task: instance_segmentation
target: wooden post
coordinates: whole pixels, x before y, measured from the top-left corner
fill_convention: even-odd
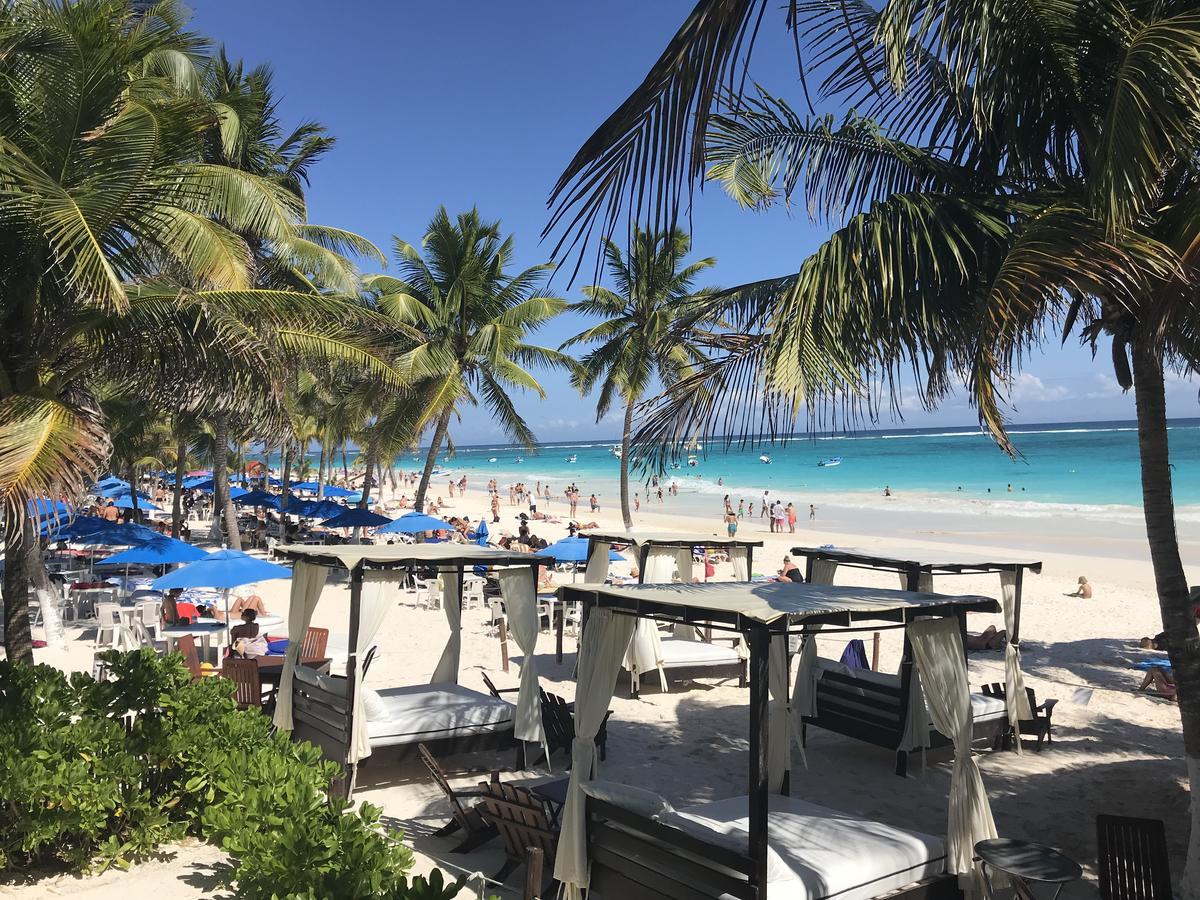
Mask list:
[[[909,568],[906,572],[906,582],[905,589],[912,592],[919,592],[920,578],[920,567],[918,565]]]
[[[639,569],[638,584],[643,584],[645,581],[645,575],[646,565],[650,548],[650,543],[646,542],[638,549],[639,557]]]
[[[1019,648],[1020,644],[1021,605],[1022,601],[1023,585],[1023,577],[1024,569],[1020,566],[1015,567],[1014,600],[1014,624],[1012,634],[1008,635],[1009,642],[1015,647]]]
[[[753,546],[747,545],[746,549],[747,553],[747,569],[748,581],[753,581]]]
[[[899,734],[901,738],[907,729],[907,723],[910,693],[912,689],[912,679],[913,657],[912,648],[906,625],[904,632],[904,638],[900,670],[901,690],[903,707],[901,713]],[[897,760],[896,775],[906,776],[907,762],[907,753],[903,751],[897,751]],[[915,577],[910,571],[909,578]]]
[[[501,651],[502,669],[505,673],[509,673],[508,634],[507,636],[506,616],[502,616],[499,623],[498,629]]]
[[[540,900],[542,893],[542,889],[544,858],[544,852],[541,848],[529,847],[526,850],[526,879],[523,900]]]
[[[872,671],[879,671],[879,666],[880,644],[881,639],[880,632],[873,632],[871,667]]]
[[[809,553],[805,555],[805,582],[812,585],[815,562],[813,554]]]
[[[353,735],[353,713],[357,688],[356,680],[357,660],[357,646],[360,627],[362,590],[364,575],[361,561],[350,570],[350,615],[348,639],[348,650],[346,672],[346,698],[347,702],[346,721],[346,732],[349,737]],[[357,762],[349,764],[345,786],[345,795],[347,800],[351,799],[357,772]]]
[[[754,884],[760,895],[765,893],[767,881],[767,833],[769,792],[768,777],[768,760],[769,722],[768,699],[770,633],[768,627],[755,623],[747,634],[750,656],[750,756],[748,792],[749,798],[749,849],[754,868]]]

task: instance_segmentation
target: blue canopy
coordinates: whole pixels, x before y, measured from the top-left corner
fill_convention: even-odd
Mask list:
[[[341,498],[354,496],[355,492],[349,490],[335,485],[326,485],[324,489],[324,496],[330,498]]]
[[[132,523],[113,524],[77,537],[76,542],[87,545],[126,546],[136,546],[163,537],[157,531],[144,526]]]
[[[203,549],[166,535],[159,535],[153,539],[104,559],[102,563],[106,565],[111,564],[132,565],[136,564],[151,565],[162,565],[192,562],[208,555]]]
[[[152,581],[151,588],[158,590],[166,590],[176,588],[198,588],[229,589],[260,581],[292,577],[291,569],[253,557],[241,551],[231,550],[219,550]]]
[[[278,497],[272,494],[262,490],[253,490],[233,497],[235,503],[242,505],[260,506],[278,509],[280,504]]]
[[[117,492],[122,491],[127,492],[131,489],[131,485],[126,481],[110,475],[94,484],[92,488],[93,492],[102,495],[106,492]]]
[[[48,498],[36,498],[28,501],[28,509],[30,514],[40,519],[66,519],[70,517],[73,508],[70,504],[60,501],[55,501]]]
[[[556,562],[585,562],[588,556],[589,540],[581,537],[566,537],[537,552],[536,555],[553,557]],[[620,561],[625,558],[610,549],[609,554],[609,561]]]
[[[182,483],[182,487],[189,490],[196,489],[212,491],[213,481],[210,476],[194,476],[185,479]]]
[[[380,528],[377,533],[400,533],[415,534],[431,531],[447,530],[452,527],[445,521],[417,511],[413,511],[401,516],[390,523]]]
[[[307,512],[303,514],[305,518],[318,518],[325,519],[342,515],[347,512],[347,507],[344,506],[331,500],[322,500],[320,501],[315,501],[310,507]]]
[[[231,486],[229,491],[231,499],[235,501],[252,492],[243,487]]]
[[[357,504],[362,501],[363,496],[361,491],[346,494],[345,496],[346,502],[353,504]],[[370,498],[368,495],[367,502],[370,503]]]
[[[129,509],[134,509],[134,501],[132,496],[128,494],[124,494],[110,499],[112,503],[116,508]],[[148,499],[143,499],[139,496],[136,506],[137,509],[143,511],[160,511],[160,508],[155,505]]]
[[[301,491],[309,491],[314,492],[318,490],[318,483],[313,481],[306,481],[302,482],[297,482],[292,485],[293,489]]]
[[[309,517],[311,510],[318,506],[317,501],[302,499],[293,495],[289,495],[286,508],[284,508],[281,501],[280,508],[285,513],[302,517]]]
[[[40,530],[42,535],[48,536],[54,541],[74,541],[84,536],[98,531],[117,527],[116,524],[95,516],[81,515],[70,521],[57,521],[50,519],[43,521]]]
[[[374,527],[391,523],[391,519],[366,509],[356,507],[345,510],[341,513],[320,523],[323,527],[336,528]]]
[[[267,483],[272,486],[282,486],[282,479],[272,476],[268,476]]]

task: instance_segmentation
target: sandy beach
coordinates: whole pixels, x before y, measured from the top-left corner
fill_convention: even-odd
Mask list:
[[[1023,523],[1020,542],[1003,540],[1007,526],[985,540],[945,528],[925,516],[901,538],[893,525],[873,531],[863,522],[850,534],[819,514],[813,523],[802,517],[795,534],[770,535],[764,518],[743,521],[738,535],[765,541],[754,557],[754,572],[772,573],[792,546],[829,544],[893,554],[903,547],[938,555],[1041,559],[1044,573],[1026,578],[1022,620],[1023,665],[1028,685],[1042,698],[1056,698],[1054,741],[1040,752],[979,752],[978,759],[1001,835],[1053,844],[1085,866],[1086,882],[1069,887],[1064,896],[1094,896],[1095,816],[1101,812],[1161,818],[1167,822],[1174,872],[1182,872],[1189,807],[1178,710],[1171,702],[1134,691],[1140,680],[1138,638],[1161,631],[1150,566],[1141,539],[1115,530],[1104,540],[1063,551],[1072,523],[1049,520]],[[660,693],[650,688],[634,701],[622,684],[613,698],[605,776],[657,790],[677,805],[744,793],[747,768],[747,693],[733,684],[702,682]],[[940,835],[945,832],[949,753],[943,750],[913,761],[907,779],[895,776],[893,754],[831,733],[810,730],[806,769],[798,752],[793,753],[792,794],[823,805]],[[446,804],[420,764],[396,764],[380,751],[361,772],[357,798],[380,806],[418,851],[421,865],[492,874],[502,863],[502,849],[496,841],[470,856],[450,854],[452,842],[430,834],[448,818]],[[67,894],[95,897],[211,897],[211,882],[201,876],[220,860],[211,848],[189,844],[173,849],[173,857],[95,879],[58,878],[27,886],[0,888],[0,894],[27,897]],[[381,633],[368,683],[377,688],[423,682],[431,675],[448,632],[443,613],[418,608],[412,595],[401,594]],[[482,690],[484,672],[502,687],[517,685],[518,664],[502,672],[500,647],[478,607],[464,612],[461,683]],[[553,635],[543,631],[536,654],[544,688],[571,699],[575,643],[568,635],[564,663],[555,665]],[[717,509],[708,520],[685,516],[668,501],[636,515],[637,528],[712,533],[721,525]],[[329,585],[312,624],[330,628],[334,644],[347,633],[346,587]],[[39,650],[37,659],[69,669],[90,669],[90,633],[70,628],[68,651]],[[935,580],[938,592],[998,595],[996,576],[962,576]],[[467,515],[474,521],[489,508],[486,493],[474,487],[465,497],[448,498],[441,483],[445,515]],[[447,761],[472,770],[453,778],[464,788],[485,777],[489,767],[509,768],[512,754]],[[977,653],[969,660],[972,687],[1004,679],[1001,653]],[[556,497],[547,510],[563,523],[532,523],[534,533],[553,542],[566,534],[566,503]],[[894,575],[842,570],[837,583],[896,587]],[[579,517],[608,528],[621,527],[619,510],[607,503],[595,516],[586,511],[587,485]],[[270,611],[287,612],[287,581],[259,586]],[[493,539],[516,528],[519,511],[502,491],[500,524],[491,525]],[[897,633],[882,634],[880,669],[894,670],[900,654]],[[1091,601],[1066,597],[1082,573],[1096,586]],[[502,777],[518,781],[548,776],[543,765],[525,773],[505,772]],[[970,628],[1002,627],[999,616],[975,616]],[[839,656],[841,643],[822,638],[821,655]],[[722,565],[715,578],[730,579],[731,567]],[[562,775],[563,756],[555,758],[555,775]],[[627,572],[629,564],[613,563],[614,572]]]

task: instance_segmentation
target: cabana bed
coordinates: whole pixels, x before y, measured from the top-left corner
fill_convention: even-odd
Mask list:
[[[534,555],[461,544],[413,544],[409,545],[278,546],[274,553],[294,563],[289,625],[289,650],[284,664],[274,721],[277,727],[321,747],[327,757],[347,767],[344,790],[349,797],[359,762],[379,748],[404,757],[416,755],[418,744],[424,744],[436,755],[517,747],[517,767],[524,768],[524,741],[543,741],[534,653],[537,639],[536,586],[539,558]],[[417,569],[437,569],[443,584],[443,604],[451,635],[430,683],[373,690],[363,684],[362,660],[388,610],[396,604],[395,591],[401,578]],[[517,706],[458,684],[464,569],[482,565],[500,570],[501,587],[508,607],[512,633],[525,655]],[[349,573],[349,655],[344,679],[320,675],[296,665],[300,637],[308,626],[330,570]]]
[[[667,690],[669,684],[699,679],[737,679],[740,687],[746,687],[746,654],[740,641],[734,635],[730,644],[715,643],[710,629],[688,625],[677,627],[671,637],[660,636],[652,622],[640,626],[627,655],[625,670],[630,676],[631,696],[638,696],[643,679],[657,670],[662,689]],[[670,584],[676,572],[681,583],[691,582],[694,549],[719,549],[727,552],[734,565],[736,581],[749,581],[754,549],[763,546],[763,541],[714,536],[698,536],[685,533],[649,532],[613,532],[595,531],[587,534],[590,541],[586,582],[603,581],[602,577],[594,579],[593,560],[605,561],[612,544],[627,544],[636,550],[639,562],[638,584]]]
[[[598,900],[664,897],[674,900],[799,898],[853,900],[884,895],[910,900],[958,897],[958,876],[970,872],[975,841],[996,835],[986,796],[970,750],[971,714],[957,619],[969,611],[996,612],[999,604],[988,598],[805,584],[801,583],[608,586],[593,584],[564,586],[563,598],[582,601],[591,611],[580,649],[576,713],[577,733],[555,873],[573,899],[587,886]],[[869,628],[904,628],[911,636],[919,665],[930,686],[931,708],[939,728],[956,735],[948,841],[816,806],[787,796],[791,739],[808,684],[799,682],[789,704],[789,635],[808,635],[823,627],[857,630]],[[622,658],[638,621],[646,619],[681,624],[703,623],[742,635],[749,647],[750,739],[748,794],[676,810],[650,792],[597,780],[597,759],[590,742],[608,705]]]
[[[849,549],[795,547],[791,553],[805,559],[806,581],[831,585],[839,568],[897,572],[902,587],[911,591],[933,591],[933,576],[997,573],[1000,577],[1006,628],[1009,640],[1005,650],[1006,698],[1018,698],[1017,703],[979,693],[971,694],[974,717],[974,739],[998,744],[1020,720],[1032,719],[1019,663],[1020,608],[1024,571],[1040,573],[1042,562],[940,559],[936,563],[916,552],[886,557]],[[951,741],[932,727],[927,729],[909,721],[910,711],[919,711],[922,705],[912,694],[920,688],[912,677],[912,650],[906,642],[898,675],[849,669],[830,659],[815,659],[815,704],[811,715],[804,716],[800,739],[806,743],[808,726],[822,728],[897,752],[896,774],[906,775],[908,754],[912,749],[944,747]],[[960,617],[961,631],[966,632],[965,617]]]

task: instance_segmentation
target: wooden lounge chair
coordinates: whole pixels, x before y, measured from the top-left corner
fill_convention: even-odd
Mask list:
[[[547,858],[555,858],[558,834],[544,801],[538,799],[525,789],[498,782],[480,783],[482,799],[480,805],[483,815],[498,831],[505,845],[506,861],[494,878],[503,883],[526,859],[528,848],[541,849]]]
[[[446,836],[462,829],[465,834],[464,840],[451,851],[457,853],[467,853],[497,836],[497,831],[480,813],[478,806],[463,806],[462,799],[480,797],[479,791],[457,792],[451,787],[445,774],[440,765],[425,745],[420,743],[418,750],[421,759],[450,804],[452,815],[452,819],[433,833],[437,836]],[[491,778],[494,783],[499,783],[499,773],[494,771]]]
[[[519,687],[501,689],[497,688],[489,676],[485,673],[481,673],[482,678],[490,694],[497,699],[506,699],[502,694],[511,693],[515,693],[519,692]]]
[[[309,627],[306,632],[302,642],[301,659],[321,658],[325,657],[329,635],[329,629]]]
[[[1048,743],[1052,743],[1052,716],[1054,708],[1059,700],[1053,698],[1045,700],[1041,705],[1037,704],[1035,693],[1032,688],[1026,688],[1029,705],[1035,718],[1028,720],[1019,720],[1018,725],[1020,735],[1031,735],[1036,737],[1036,751],[1041,751],[1043,739]],[[982,692],[986,695],[1005,699],[1005,686],[998,682],[982,686]]]
[[[175,641],[176,651],[182,654],[186,668],[191,672],[193,680],[201,679],[201,667],[194,637],[190,634],[177,637]]]
[[[232,681],[235,687],[234,698],[239,709],[257,708],[261,710],[263,706],[262,685],[258,663],[253,659],[240,659],[229,657],[223,663],[222,676]]]
[[[560,696],[548,693],[543,689],[539,689],[543,725],[548,751],[550,755],[559,750],[564,750],[570,755],[572,742],[575,737],[575,730],[573,714],[573,704],[569,704]],[[609,710],[605,715],[595,739],[601,761],[606,760],[607,722],[613,711]]]
[[[1099,889],[1101,900],[1172,900],[1172,890],[1164,824],[1161,820],[1105,815],[1098,815],[1096,822],[1097,828]]]

